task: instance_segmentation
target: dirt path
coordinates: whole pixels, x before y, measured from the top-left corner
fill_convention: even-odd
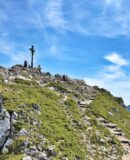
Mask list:
[[[130,160],[130,140],[126,138],[124,134],[121,129],[118,128],[117,125],[109,122],[103,118],[98,118],[97,120],[101,122],[104,126],[106,126],[109,131],[120,141],[125,151],[125,153],[122,158],[122,160]]]

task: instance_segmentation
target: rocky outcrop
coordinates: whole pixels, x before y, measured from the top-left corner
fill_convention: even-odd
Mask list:
[[[0,150],[1,150],[8,139],[10,135],[10,125],[11,127],[10,120],[10,116],[8,112],[4,109],[3,108],[3,100],[1,96],[0,98]]]
[[[116,126],[118,125],[109,122],[105,119],[101,117],[97,118],[97,119],[102,125],[106,126],[107,129],[120,141],[125,151],[125,153],[122,158],[124,160],[129,160],[130,156],[130,140],[129,139],[125,137],[125,135],[121,129]]]
[[[11,137],[13,134],[13,129],[14,131],[13,124],[15,123],[16,113],[15,113],[12,111],[7,111],[7,110],[3,108],[3,99],[4,98],[0,97],[0,152],[5,152],[7,151],[7,148],[6,147],[11,144],[9,143],[12,141]],[[4,151],[3,150],[4,148]]]
[[[1,150],[8,139],[10,135],[10,117],[8,112],[4,110],[2,110],[0,114],[0,148]]]

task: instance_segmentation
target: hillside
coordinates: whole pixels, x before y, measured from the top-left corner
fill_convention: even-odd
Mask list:
[[[130,160],[130,114],[126,109],[122,107],[118,100],[112,95],[108,91],[87,85],[84,81],[69,78],[66,76],[57,75],[53,76],[48,73],[41,73],[37,68],[31,69],[25,68],[19,65],[16,65],[9,69],[0,67],[0,153],[0,160],[103,160]]]

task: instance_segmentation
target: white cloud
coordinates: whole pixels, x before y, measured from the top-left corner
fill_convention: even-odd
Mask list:
[[[123,59],[118,53],[114,52],[105,56],[105,59],[111,62],[112,63],[119,65],[119,66],[128,65],[128,64],[127,60]]]
[[[44,11],[46,17],[45,17],[47,21],[46,21],[48,26],[53,27],[58,29],[60,29],[56,27],[64,28],[62,29],[66,28],[67,22],[64,17],[64,14],[62,10],[62,0],[54,0],[56,1],[52,0],[49,0],[46,6],[45,11],[45,13]]]
[[[22,49],[24,45],[22,44],[19,45],[13,42],[8,41],[10,40],[5,39],[1,39],[0,42],[0,54],[1,56],[5,55],[6,56],[10,59],[10,62],[8,62],[8,67],[10,67],[10,66],[15,64],[19,64],[23,63],[27,58],[28,61],[26,51],[25,49]],[[18,48],[17,50],[17,46],[19,49],[19,47],[21,48],[21,52],[20,53]],[[3,63],[2,65],[4,65]]]
[[[0,25],[4,20],[11,21],[16,28],[26,29],[31,28],[37,28],[42,33],[45,38],[46,35],[45,27],[50,27],[54,29],[59,33],[63,33],[66,31],[70,31],[87,35],[94,35],[114,37],[119,35],[130,36],[130,23],[129,19],[130,15],[130,9],[129,4],[120,0],[100,0],[96,1],[88,0],[81,0],[83,1],[75,0],[76,1],[71,0],[67,1],[63,0],[26,0],[29,7],[23,13],[22,8],[15,9],[13,0],[11,2],[8,0],[6,1],[2,0],[4,10],[5,11],[1,10],[0,17]],[[12,7],[12,12],[10,13],[9,11]],[[11,16],[11,19],[6,19]],[[18,23],[21,21],[23,23]],[[31,7],[31,12],[30,10]]]
[[[63,33],[66,31],[71,31],[76,33],[80,33],[86,35],[96,35],[101,36],[114,37],[119,35],[130,36],[130,27],[129,29],[130,23],[129,19],[130,15],[130,8],[126,3],[122,3],[122,0],[100,0],[96,1],[88,0],[84,0],[79,2],[79,0],[70,0],[66,2],[65,0],[46,0],[44,1],[40,0],[34,1],[36,0],[27,0],[34,14],[35,15],[29,18],[28,19],[31,26],[33,21],[38,30],[39,27],[42,33],[43,31],[45,37],[45,28],[48,27],[55,29],[58,33]]]
[[[123,66],[128,64],[126,60],[122,58],[121,57],[120,55],[116,53],[117,54],[113,53],[115,54],[108,54],[110,55],[103,57],[112,63],[115,63],[112,65],[104,66],[104,67],[98,74],[93,77],[86,77],[84,78],[87,84],[94,86],[96,86],[95,85],[108,90],[113,94],[116,96],[123,97],[123,100],[124,98],[126,104],[130,104],[130,75],[126,74],[125,69],[124,71]]]
[[[113,6],[119,9],[121,7],[122,1],[123,0],[105,0],[106,5],[109,6]]]
[[[56,57],[60,57],[61,55],[60,56],[61,50],[61,46],[60,48],[59,43],[57,39],[53,37],[52,39],[51,37],[51,43],[49,48],[47,52],[49,53],[47,54],[50,54]]]
[[[119,79],[125,77],[125,73],[123,69],[122,70],[121,66],[117,65],[112,65],[108,66],[105,66],[103,70],[102,71],[102,75],[103,79],[106,79],[107,81],[112,80]]]
[[[92,86],[98,86],[102,88],[104,88],[110,91],[114,96],[123,97],[124,100],[127,105],[130,104],[130,77],[125,79],[123,79],[121,78],[120,80],[116,81],[112,81],[102,78],[101,75],[98,75],[92,78],[87,77],[83,79],[87,82],[86,83]]]
[[[122,0],[99,0],[98,2],[96,1],[85,0],[77,6],[76,3],[72,3],[73,5],[74,6],[70,7],[69,14],[70,19],[68,21],[68,25],[70,30],[74,32],[78,32],[87,35],[94,35],[110,37],[115,37],[119,35],[128,36],[130,36],[130,28],[129,30],[130,23],[129,19],[130,15],[130,9],[126,3],[122,3]]]

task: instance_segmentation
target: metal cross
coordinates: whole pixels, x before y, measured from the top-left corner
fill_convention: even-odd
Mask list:
[[[35,51],[33,44],[31,48],[30,47],[31,55],[31,68],[33,68],[33,60],[35,59],[33,59]]]

